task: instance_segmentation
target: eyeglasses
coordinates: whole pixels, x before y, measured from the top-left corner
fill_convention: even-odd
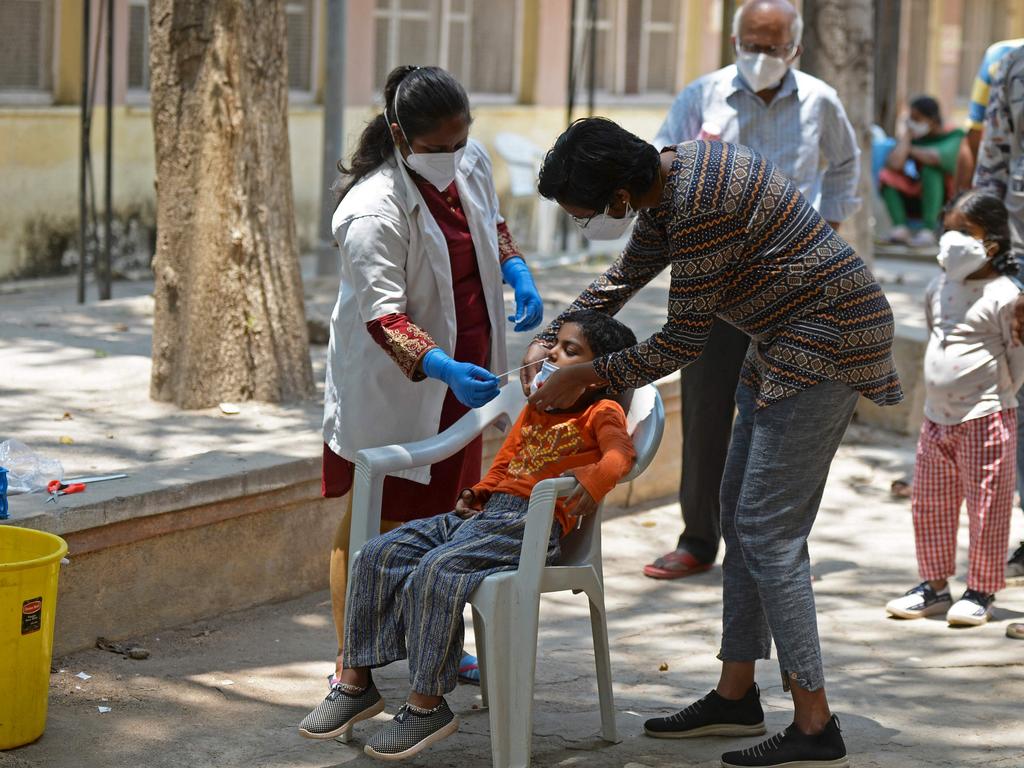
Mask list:
[[[606,214],[609,212],[611,203],[609,203],[602,212],[597,211],[589,216],[583,217],[571,216],[572,219],[577,226],[581,228],[585,228],[593,218],[599,215]]]
[[[750,43],[739,42],[737,46],[741,52],[752,54],[763,54],[774,57],[785,59],[789,57],[797,46],[791,42],[784,45],[766,46]]]

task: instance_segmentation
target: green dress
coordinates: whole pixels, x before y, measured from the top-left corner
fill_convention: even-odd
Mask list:
[[[960,147],[964,136],[964,130],[957,128],[945,133],[911,140],[912,146],[933,149],[939,153],[939,165],[933,166],[917,163],[920,180],[920,194],[921,217],[925,227],[931,229],[937,229],[939,216],[946,200],[946,178],[954,174]],[[880,191],[891,219],[894,225],[907,225],[906,198],[912,196],[884,183]]]

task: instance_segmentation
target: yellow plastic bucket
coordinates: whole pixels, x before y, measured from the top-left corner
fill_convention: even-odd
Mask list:
[[[59,568],[68,548],[66,542],[54,534],[0,524],[0,750],[13,748],[35,741],[43,734],[46,719]]]

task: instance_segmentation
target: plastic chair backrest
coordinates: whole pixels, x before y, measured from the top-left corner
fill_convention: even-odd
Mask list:
[[[521,135],[509,132],[501,132],[494,137],[494,147],[499,156],[508,164],[509,184],[509,192],[514,197],[536,197],[537,176],[543,152],[537,145]]]
[[[649,465],[659,447],[664,427],[664,407],[655,385],[646,385],[634,393],[627,416],[627,424],[636,424],[631,433],[637,457],[632,470],[621,482],[628,482],[640,475]],[[600,519],[600,515],[586,517],[580,529],[569,533],[561,540],[561,555],[557,564],[562,566],[581,565],[592,561],[599,554],[600,542],[595,521]]]

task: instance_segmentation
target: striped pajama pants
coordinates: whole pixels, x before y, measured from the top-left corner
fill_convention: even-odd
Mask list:
[[[408,657],[412,691],[427,695],[443,695],[455,689],[464,636],[463,611],[471,593],[489,574],[517,569],[526,525],[527,498],[495,493],[478,515],[464,520],[453,512],[410,522],[368,541],[353,564],[342,662],[346,668],[377,667]],[[558,557],[561,527],[557,520],[553,523],[547,555],[549,565]]]
[[[969,519],[969,565],[967,577],[968,588],[991,594],[1005,587],[1005,559],[1009,537],[1015,478],[1016,434],[1017,412],[1011,409],[953,425],[941,425],[925,419],[919,438],[912,495],[912,510],[919,575],[924,580],[947,579],[955,574],[956,543],[961,505],[965,498]]]

